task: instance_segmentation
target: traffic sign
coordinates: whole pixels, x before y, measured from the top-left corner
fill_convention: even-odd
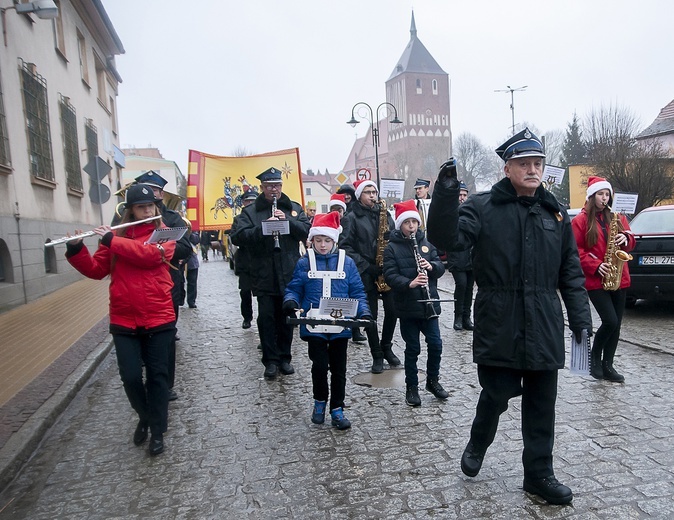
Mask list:
[[[356,178],[359,180],[371,180],[371,172],[366,168],[360,168],[356,173]]]

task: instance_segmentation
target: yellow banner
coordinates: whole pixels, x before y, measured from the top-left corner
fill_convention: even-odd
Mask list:
[[[256,176],[271,167],[281,170],[283,177],[283,192],[292,200],[304,206],[304,202],[298,147],[264,154],[241,157],[215,156],[192,150],[189,151],[187,216],[195,230],[212,230],[229,229],[235,216],[239,214],[242,208],[242,195],[251,190],[260,193],[260,183]]]

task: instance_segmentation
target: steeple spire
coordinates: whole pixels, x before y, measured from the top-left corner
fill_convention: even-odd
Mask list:
[[[414,15],[414,13],[412,10],[411,26],[410,30],[411,38],[413,39],[417,37],[417,32]]]

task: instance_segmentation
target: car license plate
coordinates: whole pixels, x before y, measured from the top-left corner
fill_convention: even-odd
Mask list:
[[[652,256],[640,256],[638,261],[639,265],[674,265],[674,255],[656,255]]]

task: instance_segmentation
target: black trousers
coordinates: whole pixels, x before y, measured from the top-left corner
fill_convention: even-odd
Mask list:
[[[168,369],[169,347],[175,335],[174,328],[156,333],[132,335],[113,334],[119,371],[126,395],[132,407],[137,413],[140,419],[148,422],[152,435],[162,434],[167,430],[168,410]],[[145,367],[146,378],[143,382],[143,363]]]
[[[395,329],[397,319],[395,314],[392,291],[388,291],[381,294],[384,312],[384,317],[382,330],[381,341],[379,339],[378,331],[376,326],[365,328],[372,357],[375,358],[382,358],[384,350],[390,350]],[[378,317],[378,304],[380,293],[376,290],[376,286],[371,288],[366,288],[366,294],[372,317],[376,321]]]
[[[478,378],[482,388],[476,409],[476,413],[471,430],[471,441],[478,451],[485,452],[494,440],[500,415],[507,410],[509,399],[522,395],[521,416],[521,424],[524,447],[522,458],[525,478],[543,478],[554,474],[552,453],[554,442],[555,408],[557,392],[558,370],[530,371],[482,365],[478,365]]]
[[[241,303],[240,308],[241,315],[244,320],[252,321],[253,317],[252,292],[252,286],[250,276],[248,273],[240,273],[239,276],[238,285]]]
[[[186,290],[187,297],[187,301],[188,305],[193,305],[196,303],[197,293],[198,268],[196,269],[186,269],[187,292]]]
[[[309,357],[312,362],[312,368],[313,398],[318,401],[326,401],[330,395],[330,410],[343,407],[345,395],[348,338],[336,338],[328,340],[320,338],[308,340],[308,351]],[[328,370],[331,374],[329,387],[328,385]]]
[[[614,357],[618,344],[626,299],[626,289],[621,289],[614,291],[606,291],[602,289],[594,290],[588,291],[588,295],[601,320],[601,325],[596,332],[594,337],[593,348],[599,350],[602,354],[602,360],[612,366]]]
[[[469,318],[471,313],[474,280],[473,271],[452,271],[452,275],[455,281],[454,302],[455,315],[458,316]]]
[[[258,315],[257,320],[258,330],[262,346],[262,362],[266,367],[270,364],[280,365],[284,361],[291,362],[291,348],[293,336],[293,326],[285,323],[286,317],[282,311],[283,296],[261,295],[257,295],[258,309]]]

